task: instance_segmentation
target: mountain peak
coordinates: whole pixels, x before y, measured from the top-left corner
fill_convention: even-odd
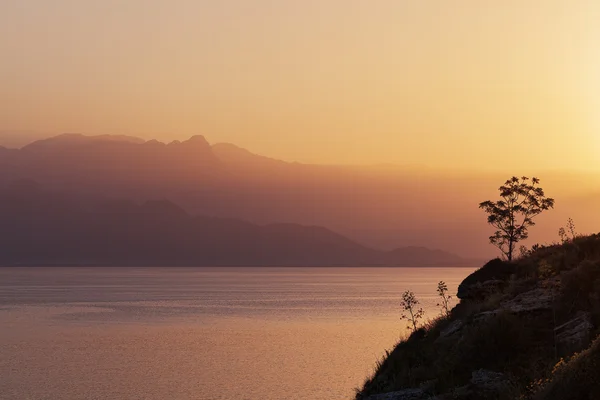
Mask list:
[[[184,142],[185,143],[193,143],[204,144],[209,146],[210,145],[206,138],[204,136],[200,135],[195,135],[191,137],[191,138]]]
[[[189,149],[195,152],[200,151],[204,153],[212,153],[212,149],[210,145],[204,136],[200,135],[196,135],[182,142],[178,140],[175,140],[168,144],[169,147],[179,149],[180,151],[183,149]]]
[[[195,135],[184,141],[174,140],[169,143],[168,146],[173,147],[188,147],[193,146],[194,148],[211,149],[211,145],[204,136],[200,135]]]
[[[171,142],[166,146],[171,157],[175,157],[174,162],[176,161],[179,165],[194,166],[202,165],[205,166],[209,165],[213,166],[218,164],[219,161],[213,152],[211,146],[204,136],[200,135],[196,135],[185,141],[181,142],[177,140]]]

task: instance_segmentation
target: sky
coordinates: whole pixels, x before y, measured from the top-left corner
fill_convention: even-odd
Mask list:
[[[0,5],[0,130],[50,133],[125,134],[168,141],[202,133],[211,142],[232,142],[255,152],[287,160],[320,163],[370,164],[383,163],[428,165],[432,167],[499,170],[570,169],[600,172],[600,3],[596,0],[508,0],[497,2],[474,0],[380,0],[376,1],[338,0],[269,1],[265,0],[1,0]]]

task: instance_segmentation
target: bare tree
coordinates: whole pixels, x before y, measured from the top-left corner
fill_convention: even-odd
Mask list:
[[[413,292],[407,289],[402,296],[401,305],[404,311],[401,318],[409,321],[407,328],[416,331],[418,328],[418,321],[423,318],[424,312],[422,308],[416,308],[420,303]]]
[[[539,185],[540,180],[534,176],[531,180],[527,177],[518,178],[514,176],[499,188],[501,200],[495,201],[487,201],[480,203],[479,207],[488,214],[488,223],[498,230],[490,238],[490,242],[501,250],[503,254],[508,260],[512,261],[515,249],[517,243],[528,238],[528,229],[536,224],[532,219],[544,211],[554,207],[554,199],[546,197],[543,189]]]
[[[450,316],[450,311],[449,304],[452,298],[448,293],[448,287],[444,281],[440,281],[438,284],[437,289],[438,296],[441,298],[440,303],[437,304],[438,307],[441,307],[442,313],[446,316]]]

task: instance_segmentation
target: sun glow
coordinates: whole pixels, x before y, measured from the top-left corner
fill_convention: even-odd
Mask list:
[[[506,154],[513,154],[516,169],[600,169],[595,158],[600,149],[600,47],[600,3],[586,0],[570,2],[541,0],[497,2],[492,6],[478,0],[384,1],[373,3],[356,0],[281,2],[257,0],[251,8],[245,0],[219,2],[180,0],[176,7],[162,1],[132,0],[124,8],[119,1],[93,2],[0,0],[0,49],[3,55],[0,71],[0,131],[103,134],[117,133],[167,141],[203,134],[213,142],[230,142],[272,157],[309,163],[346,164],[424,164],[435,168],[500,169],[506,165]]]
[[[594,155],[591,167],[592,169],[600,171],[600,71],[600,51],[593,46],[588,53],[589,61],[586,65],[585,71],[586,73],[582,75],[580,84],[583,88],[585,94],[583,107],[585,111],[586,123],[586,128],[588,131],[589,142],[591,147],[590,149]]]

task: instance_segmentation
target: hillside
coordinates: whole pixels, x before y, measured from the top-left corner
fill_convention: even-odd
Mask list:
[[[542,248],[512,263],[494,259],[465,279],[458,289],[459,303],[447,318],[440,318],[425,325],[399,344],[380,362],[374,375],[357,394],[357,400],[482,399],[496,399],[571,400],[600,398],[600,336],[600,234],[587,237],[579,237],[566,243]]]
[[[152,266],[411,266],[465,266],[473,263],[449,253],[421,248],[403,248],[388,252],[379,251],[366,247],[323,227],[294,224],[279,224],[257,225],[241,220],[191,215],[175,204],[166,200],[137,203],[126,200],[110,200],[79,194],[44,191],[33,181],[18,181],[0,192],[0,265],[101,265],[122,266],[129,265]]]

